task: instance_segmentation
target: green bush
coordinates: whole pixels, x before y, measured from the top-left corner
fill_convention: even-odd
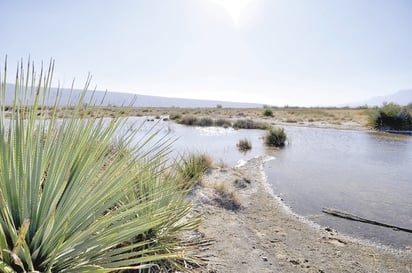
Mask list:
[[[385,130],[412,130],[412,117],[410,112],[407,107],[402,107],[393,103],[383,104],[383,107],[375,109],[371,112],[369,120],[370,121],[370,125],[376,129]]]
[[[252,149],[252,145],[250,141],[246,138],[239,140],[238,144],[237,142],[237,147],[240,151],[245,152],[251,149]]]
[[[200,219],[190,217],[191,206],[186,196],[187,192],[180,190],[180,182],[172,175],[168,175],[165,157],[170,147],[170,142],[153,142],[154,133],[142,139],[136,147],[129,144],[136,140],[136,132],[130,132],[113,145],[112,141],[126,124],[124,119],[116,118],[109,120],[94,118],[81,118],[80,112],[91,103],[83,101],[86,91],[82,95],[73,111],[72,118],[57,120],[57,100],[47,120],[38,115],[38,106],[46,102],[53,72],[41,74],[37,80],[34,71],[23,71],[22,65],[17,74],[13,111],[7,119],[4,114],[6,107],[2,99],[0,126],[0,272],[124,272],[128,270],[148,270],[153,267],[165,272],[173,268],[184,270],[184,264],[190,264],[197,261],[189,254],[194,244],[192,240],[182,236],[184,231],[196,229]],[[3,99],[6,92],[6,76],[0,82]],[[38,81],[38,86],[26,85]]]
[[[274,147],[283,147],[285,144],[287,137],[286,132],[285,134],[284,128],[273,128],[273,127],[269,129],[265,137],[265,141],[266,145]]]
[[[268,117],[272,117],[273,115],[273,111],[271,109],[267,108],[265,108],[263,112],[263,116]]]

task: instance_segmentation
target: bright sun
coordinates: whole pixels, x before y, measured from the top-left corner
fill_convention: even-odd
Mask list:
[[[216,3],[220,5],[225,8],[225,9],[229,14],[232,18],[235,24],[238,24],[239,22],[242,9],[246,7],[252,0],[212,0]]]

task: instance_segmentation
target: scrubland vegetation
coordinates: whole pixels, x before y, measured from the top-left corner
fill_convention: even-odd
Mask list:
[[[373,109],[370,115],[370,125],[376,129],[383,130],[412,130],[412,104],[402,107],[396,104],[392,103],[385,103],[382,107]]]
[[[169,119],[179,123],[194,126],[209,126],[211,119],[213,123],[211,126],[229,128],[235,125],[241,128],[243,124],[233,124],[238,120],[242,120],[244,127],[249,128],[266,129],[269,123],[284,124],[292,124],[319,127],[324,127],[365,128],[369,126],[369,116],[370,110],[368,107],[348,108],[322,108],[280,107],[264,108],[273,112],[271,116],[265,116],[261,108],[244,108],[240,109],[232,108],[190,108],[168,107],[126,107],[105,106],[93,105],[79,110],[79,115],[93,117],[146,116],[150,122],[160,119],[166,120]],[[59,107],[56,114],[60,118],[71,118],[74,107]],[[50,110],[44,107],[40,114],[46,116],[50,114]],[[255,126],[249,126],[253,122],[258,124]],[[202,122],[201,118],[206,118]]]
[[[212,118],[204,117],[199,117],[191,116],[179,116],[178,118],[174,116],[171,119],[176,121],[177,123],[189,126],[193,126],[208,127],[212,126],[228,128],[228,127],[232,127],[236,129],[264,129],[268,128],[268,124],[264,122],[258,122],[251,119],[239,119],[232,122],[232,121],[225,119],[219,119],[213,120]]]

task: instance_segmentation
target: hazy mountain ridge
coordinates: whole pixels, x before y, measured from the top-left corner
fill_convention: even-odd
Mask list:
[[[264,104],[241,102],[233,102],[214,100],[209,100],[191,99],[155,96],[116,92],[94,91],[96,92],[88,91],[85,98],[85,102],[88,103],[106,106],[127,106],[131,105],[135,107],[170,107],[193,108],[211,108],[220,105],[226,108],[261,108]],[[368,100],[345,104],[335,105],[338,107],[346,107],[344,106],[356,107],[366,105],[370,107],[377,106],[381,106],[385,102],[392,102],[401,105],[406,105],[412,102],[412,89],[402,90],[390,95],[374,97]],[[45,104],[52,105],[58,93],[60,97],[60,106],[65,106],[78,100],[83,90],[77,89],[72,90],[63,88],[64,89],[51,88],[49,101]],[[6,89],[6,105],[12,105],[14,97],[14,84],[7,84]]]
[[[359,103],[359,105],[378,106],[382,106],[383,103],[386,102],[390,103],[391,102],[404,106],[410,103],[412,103],[412,89],[407,89],[409,90],[403,90],[396,92],[396,93],[385,96],[380,96],[374,97],[366,101]]]
[[[190,99],[166,97],[143,95],[127,93],[98,91],[92,92],[93,91],[88,91],[85,98],[85,102],[88,103],[106,106],[127,106],[131,105],[135,107],[187,107],[191,108],[206,107],[204,108],[216,107],[220,105],[227,108],[253,108],[262,107],[263,104],[240,102],[233,102],[213,100]],[[50,97],[46,104],[51,105],[54,101],[57,94],[60,96],[60,105],[63,106],[68,105],[70,101],[77,101],[83,91],[75,88],[72,92],[70,89],[63,89],[51,88]],[[6,104],[10,106],[13,102],[14,94],[14,84],[7,84],[6,91]]]

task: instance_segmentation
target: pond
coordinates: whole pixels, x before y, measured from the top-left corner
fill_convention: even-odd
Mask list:
[[[274,192],[280,194],[287,205],[291,207],[294,212],[324,226],[329,226],[343,232],[357,237],[400,248],[412,245],[412,234],[385,228],[338,218],[321,213],[323,207],[332,208],[348,212],[362,217],[397,226],[412,229],[412,138],[408,136],[393,135],[369,132],[295,127],[287,127],[286,130],[291,143],[284,149],[274,152],[275,160],[266,165],[268,180],[273,188]]]
[[[264,131],[260,130],[236,130],[232,128],[208,127],[193,127],[182,125],[169,121],[156,121],[152,122],[145,122],[140,129],[140,136],[149,132],[153,126],[156,126],[156,130],[160,130],[156,139],[160,139],[166,136],[174,140],[171,156],[174,157],[193,152],[196,153],[204,153],[212,157],[215,163],[224,163],[230,166],[234,166],[239,163],[250,159],[254,157],[266,154],[266,148],[263,144]],[[245,153],[238,150],[236,145],[239,140],[246,138],[252,143],[252,149]],[[131,117],[128,120],[129,128],[138,128],[147,119],[139,117]]]
[[[267,150],[263,142],[264,130],[239,130],[210,127],[189,127],[169,122],[160,121],[156,126],[161,129],[158,138],[167,135],[176,140],[173,146],[172,157],[187,152],[197,152],[209,154],[216,163],[224,162],[232,167],[241,161],[262,155],[270,155],[276,158],[266,163],[265,169],[269,182],[273,189],[293,211],[323,226],[328,226],[349,235],[398,248],[412,245],[412,234],[390,229],[333,217],[322,213],[322,208],[332,208],[348,212],[366,218],[406,228],[412,229],[412,137],[369,132],[285,126],[290,143],[284,148],[279,150]],[[238,151],[236,145],[241,138],[248,138],[252,144],[252,150],[245,154]],[[147,122],[142,128],[142,133],[147,132],[154,122]],[[139,124],[145,119],[139,118],[130,118],[130,124]]]

